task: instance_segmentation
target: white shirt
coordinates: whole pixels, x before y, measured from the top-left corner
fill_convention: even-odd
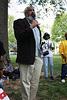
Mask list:
[[[43,50],[42,50],[44,53],[45,51],[49,51],[49,54],[45,56],[45,57],[52,57],[53,55],[51,48],[50,48],[50,44],[53,47],[53,44],[51,40],[43,40],[42,42],[46,42],[42,45],[42,48]],[[44,57],[44,56],[43,57]]]
[[[40,33],[38,28],[36,27],[35,27],[32,29],[34,36],[36,48],[35,56],[38,56],[40,52]],[[30,21],[26,18],[29,24],[31,25]]]
[[[38,28],[36,27],[31,30],[33,30],[34,38],[35,38],[36,50],[35,56],[38,56],[40,48],[40,33]]]

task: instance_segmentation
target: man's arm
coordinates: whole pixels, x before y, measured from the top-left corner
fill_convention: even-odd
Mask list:
[[[61,55],[63,59],[65,59],[66,62],[66,56],[64,54],[63,45],[62,41],[59,46],[59,55]]]
[[[23,20],[18,20],[14,21],[14,30],[15,36],[17,40],[19,39],[20,40],[28,38],[28,37],[31,38],[31,37],[33,34],[33,33],[32,29],[31,29],[29,24],[28,24],[27,20],[23,19],[25,20],[21,19]]]
[[[40,50],[41,49],[42,51],[42,45],[46,42],[41,42]]]

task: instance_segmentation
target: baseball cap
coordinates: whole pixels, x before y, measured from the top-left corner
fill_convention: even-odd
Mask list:
[[[45,38],[47,36],[51,37],[50,36],[47,32],[45,33],[44,34],[43,38]]]

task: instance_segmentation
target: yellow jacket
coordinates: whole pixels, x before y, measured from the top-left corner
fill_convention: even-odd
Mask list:
[[[61,55],[62,54],[64,54],[66,57],[66,64],[67,62],[67,40],[65,40],[61,42],[59,46],[59,55],[60,55],[62,60],[62,64],[65,64],[65,61]]]

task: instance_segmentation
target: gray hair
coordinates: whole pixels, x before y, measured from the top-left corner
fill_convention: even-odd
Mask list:
[[[27,12],[29,7],[35,8],[33,6],[29,6],[25,8],[24,12],[25,16]]]

